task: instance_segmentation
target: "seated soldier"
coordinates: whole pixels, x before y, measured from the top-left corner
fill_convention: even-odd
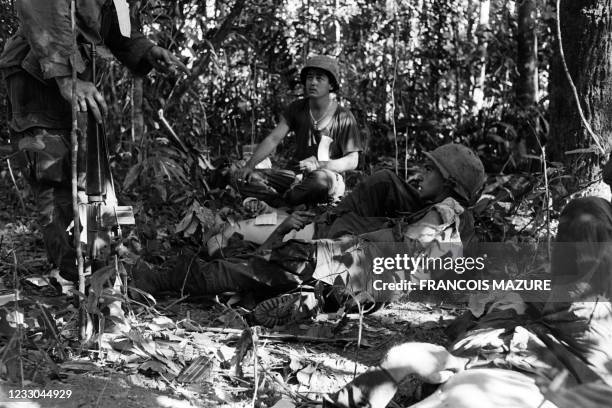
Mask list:
[[[335,59],[327,56],[316,56],[308,59],[300,74],[301,81],[304,85],[306,97],[291,103],[282,114],[278,125],[257,147],[254,153],[245,166],[236,172],[239,191],[244,195],[259,198],[274,206],[285,205],[314,204],[337,200],[344,195],[345,188],[342,173],[356,169],[365,144],[353,115],[349,110],[339,105],[336,99],[331,97],[330,93],[337,93],[339,88],[339,69]],[[255,170],[256,165],[269,156],[290,131],[294,132],[296,141],[295,154],[290,164],[303,175],[303,179],[298,183],[296,173],[290,170]]]
[[[394,226],[359,235],[350,234],[334,239],[300,240],[292,239],[282,243],[283,238],[292,230],[300,230],[312,219],[308,213],[296,212],[284,220],[261,247],[257,255],[205,263],[184,257],[170,270],[135,274],[135,287],[153,294],[163,291],[178,291],[182,289],[188,293],[202,295],[215,295],[229,292],[250,293],[258,300],[267,299],[313,281],[340,287],[354,292],[369,293],[376,302],[387,302],[401,293],[373,288],[374,278],[386,281],[409,280],[423,276],[406,271],[373,276],[371,263],[374,258],[394,257],[397,253],[454,256],[461,256],[460,218],[466,211],[454,197],[463,195],[464,187],[459,181],[458,174],[448,173],[441,163],[432,160],[426,168],[419,199],[430,204],[407,222],[397,222]],[[479,191],[484,181],[484,172],[482,164],[472,152],[477,163],[469,163],[480,172],[472,174],[481,184],[472,186],[474,191]]]
[[[298,231],[292,231],[285,236],[285,240],[292,239],[332,238],[348,234],[356,235],[381,229],[388,225],[390,220],[409,216],[407,221],[420,218],[437,199],[428,190],[437,187],[431,186],[429,180],[422,180],[420,191],[402,180],[390,170],[381,170],[359,183],[336,207],[318,217],[315,222]],[[478,198],[485,179],[484,169],[481,161],[470,149],[462,145],[450,143],[439,147],[425,154],[429,161],[425,166],[425,170],[433,166],[440,171],[454,199],[465,208],[471,207]],[[278,223],[274,225],[258,225],[257,219],[244,220],[227,226],[218,234],[207,241],[209,256],[227,246],[230,237],[235,233],[239,233],[245,241],[261,244],[267,240],[278,225],[288,217],[287,213],[277,212]],[[467,247],[474,238],[473,218],[470,211],[461,213],[460,233],[463,243]]]
[[[493,310],[453,344],[449,352],[441,346],[425,343],[405,343],[391,348],[378,366],[358,377],[339,391],[326,399],[326,406],[343,407],[385,407],[391,401],[399,384],[411,374],[415,374],[426,382],[443,385],[433,394],[412,407],[442,408],[485,407],[569,407],[572,401],[580,401],[579,407],[607,406],[598,404],[612,396],[612,270],[612,208],[608,202],[600,198],[591,197],[573,200],[562,212],[552,263],[553,290],[546,305],[529,316],[515,316],[511,320],[499,310]],[[568,377],[563,382],[559,382],[564,369]]]

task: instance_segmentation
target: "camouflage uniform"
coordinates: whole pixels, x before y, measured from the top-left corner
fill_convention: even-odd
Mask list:
[[[65,0],[16,0],[15,5],[20,22],[18,30],[8,41],[0,58],[0,70],[6,82],[8,97],[11,110],[9,123],[13,139],[22,153],[16,160],[23,167],[27,169],[26,174],[37,197],[39,220],[49,259],[57,266],[64,277],[70,279],[76,279],[74,251],[66,231],[72,220],[70,154],[71,105],[60,94],[55,78],[70,76],[72,71],[70,60],[72,54],[73,40],[70,15],[70,2]],[[132,31],[130,39],[121,35],[117,14],[112,0],[79,0],[77,4],[76,16],[78,51],[75,57],[75,67],[80,80],[91,81],[89,54],[90,45],[94,44],[100,51],[106,46],[116,58],[137,74],[145,74],[152,68],[144,57],[154,45],[141,34]]]

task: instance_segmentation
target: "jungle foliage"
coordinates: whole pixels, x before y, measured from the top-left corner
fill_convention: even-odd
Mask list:
[[[260,142],[273,127],[284,105],[302,93],[299,77],[300,66],[309,55],[323,53],[338,56],[343,69],[339,99],[353,111],[369,141],[366,172],[375,166],[393,167],[405,176],[412,162],[421,158],[421,153],[449,141],[464,143],[477,150],[497,187],[513,173],[522,172],[528,180],[512,179],[518,187],[504,185],[513,208],[521,205],[522,198],[539,201],[535,208],[547,207],[544,197],[542,147],[548,139],[549,73],[555,50],[555,3],[530,0],[533,13],[523,14],[536,45],[531,55],[519,55],[519,36],[523,42],[526,27],[520,25],[518,7],[525,3],[505,0],[420,0],[416,1],[314,0],[179,0],[141,0],[130,2],[134,18],[150,38],[180,56],[192,71],[188,76],[154,74],[136,79],[116,61],[106,61],[99,83],[112,107],[107,126],[112,139],[112,165],[125,195],[136,191],[139,186],[153,186],[161,203],[191,198],[192,191],[206,192],[210,187],[204,176],[218,158],[240,159],[243,145]],[[17,25],[11,2],[1,2],[0,7],[0,46]],[[520,94],[526,88],[519,64],[533,64],[532,100],[527,103]],[[561,184],[553,182],[564,172],[562,162],[549,162],[552,189],[559,197],[567,193]],[[291,151],[289,143],[284,143],[277,155],[280,160]],[[3,119],[2,136],[8,133]]]

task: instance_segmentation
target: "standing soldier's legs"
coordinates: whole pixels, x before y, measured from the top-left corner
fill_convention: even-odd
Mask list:
[[[69,130],[55,129],[31,128],[16,135],[16,141],[21,152],[20,163],[25,166],[28,180],[35,195],[37,209],[38,213],[37,220],[42,232],[48,258],[50,262],[59,268],[61,276],[72,281],[77,280],[76,253],[67,230],[73,219],[70,169]]]
[[[49,261],[59,268],[64,278],[76,279],[75,253],[66,230],[72,221],[72,204],[70,168],[70,106],[62,97],[54,84],[43,83],[22,70],[10,73],[4,72],[10,108],[9,124],[13,131],[12,140],[21,153],[12,160],[22,168],[36,198],[37,218],[43,236]]]

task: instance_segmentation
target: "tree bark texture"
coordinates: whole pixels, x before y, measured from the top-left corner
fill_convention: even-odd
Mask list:
[[[342,40],[342,36],[341,25],[338,17],[333,20],[334,28],[334,35],[335,45],[334,56],[339,56],[342,51],[343,45]],[[334,5],[335,17],[340,15],[340,0],[334,0]]]
[[[486,75],[487,42],[486,37],[486,32],[489,26],[490,0],[481,0],[480,7],[478,46],[479,49],[480,59],[477,69],[472,97],[474,113],[478,113],[483,108],[484,102],[484,91]]]
[[[563,48],[568,69],[576,87],[584,114],[592,129],[602,140],[605,149],[609,150],[612,134],[612,0],[561,0],[560,5],[560,24]],[[563,162],[574,176],[588,180],[598,176],[600,158],[595,153],[565,155],[566,151],[593,146],[594,142],[587,132],[579,116],[575,100],[564,71],[557,45],[551,68],[549,92],[550,96],[550,159]]]
[[[541,143],[537,139],[540,135],[539,117],[536,110],[538,93],[538,66],[536,18],[537,11],[536,0],[522,0],[516,3],[516,10],[518,27],[517,34],[517,57],[516,62],[518,74],[515,90],[518,111],[521,112],[515,125],[518,134],[517,145],[520,155],[516,158],[521,162],[525,161],[524,157],[528,154],[539,156],[541,152]],[[536,164],[540,166],[541,162]]]
[[[537,56],[536,14],[536,0],[522,0],[517,3],[518,26],[517,45],[517,67],[519,78],[516,88],[517,99],[521,107],[526,108],[534,105],[537,101],[538,81]]]

